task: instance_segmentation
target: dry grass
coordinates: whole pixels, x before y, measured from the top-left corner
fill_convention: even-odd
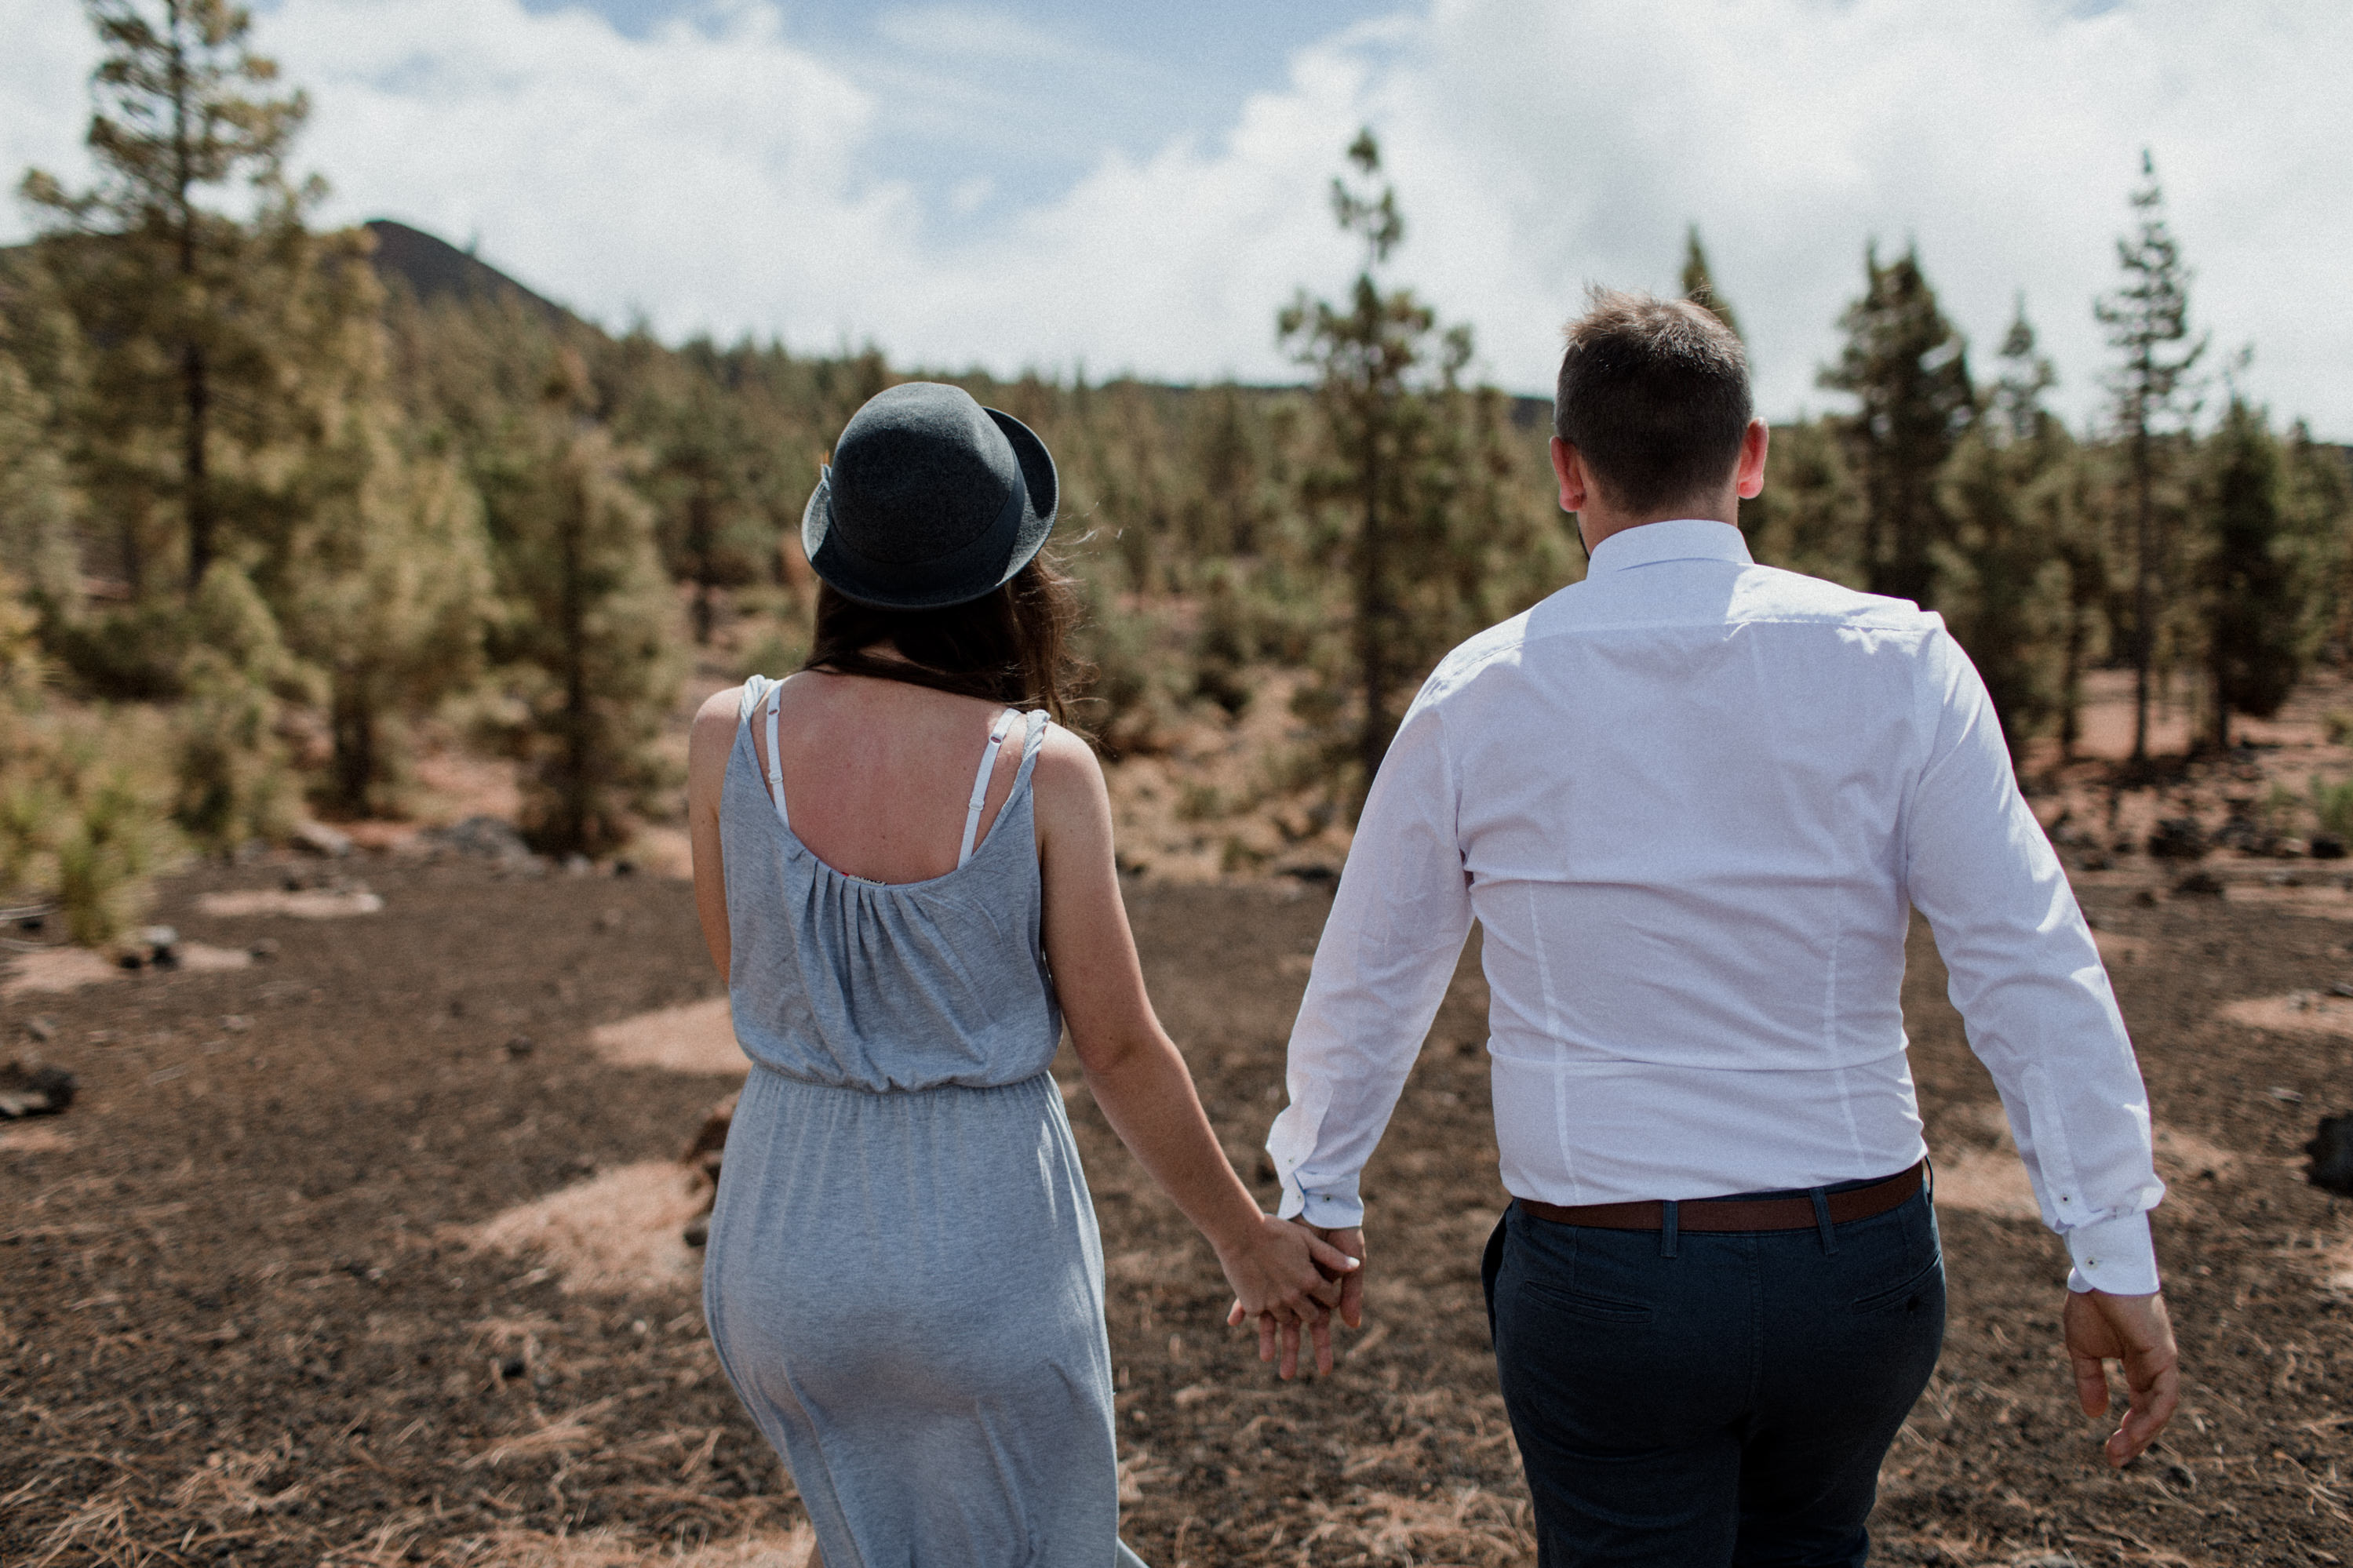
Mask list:
[[[654,1068],[681,1073],[741,1076],[749,1063],[733,1033],[729,998],[723,996],[646,1013],[598,1026],[590,1033],[590,1045],[604,1060],[615,1066]]]
[[[465,1543],[459,1550],[437,1553],[427,1561],[465,1568],[807,1568],[815,1559],[815,1538],[804,1524],[786,1532],[758,1532],[723,1542],[656,1548],[608,1530],[558,1536],[529,1531],[504,1531]]]
[[[631,1292],[668,1294],[693,1289],[700,1278],[700,1257],[681,1240],[685,1225],[700,1211],[702,1199],[690,1173],[673,1160],[651,1160],[630,1163],[505,1210],[480,1224],[460,1230],[459,1237],[471,1246],[539,1259],[556,1273],[566,1293]]]

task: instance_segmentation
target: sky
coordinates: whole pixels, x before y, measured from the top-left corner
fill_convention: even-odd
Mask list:
[[[2221,6],[2197,0],[1245,0],[1151,5],[1086,0],[259,0],[253,38],[314,101],[297,162],[332,182],[324,221],[392,216],[439,234],[609,326],[643,317],[665,336],[754,334],[807,353],[875,344],[898,366],[1187,379],[1294,380],[1273,322],[1299,289],[1339,298],[1360,258],[1333,224],[1326,193],[1359,126],[1377,132],[1409,226],[1387,274],[1475,332],[1478,373],[1516,392],[1548,391],[1561,325],[1593,284],[1672,290],[1694,223],[1751,344],[1760,409],[1778,418],[1841,405],[1816,384],[1870,247],[1916,250],[1983,379],[2020,300],[2062,375],[2055,401],[2080,426],[2099,416],[2111,360],[2090,307],[2112,285],[2143,148],[2154,153],[2217,373],[2253,349],[2231,384],[2327,438],[2353,441],[2353,103],[2344,91],[2353,8],[2335,0]],[[0,0],[0,170],[37,165],[79,180],[95,44],[69,0]],[[0,241],[29,233],[29,214],[0,210]]]

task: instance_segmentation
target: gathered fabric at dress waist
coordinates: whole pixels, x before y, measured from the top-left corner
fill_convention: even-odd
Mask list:
[[[811,1068],[819,1058],[816,1052],[796,1053],[795,1065],[787,1066],[765,1058],[746,1046],[746,1053],[755,1072],[797,1086],[877,1097],[922,1093],[943,1089],[986,1090],[1029,1084],[1040,1078],[1050,1078],[1050,1051],[1042,1062],[1008,1070],[978,1070],[922,1079],[865,1078],[844,1073],[826,1074]]]

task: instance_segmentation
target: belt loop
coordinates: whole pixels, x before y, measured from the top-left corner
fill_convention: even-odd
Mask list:
[[[1817,1186],[1810,1191],[1819,1232],[1825,1253],[1835,1254],[1838,1250],[1825,1188]]]
[[[1677,1201],[1668,1200],[1662,1203],[1662,1257],[1673,1259],[1678,1254],[1679,1219],[1679,1206]]]

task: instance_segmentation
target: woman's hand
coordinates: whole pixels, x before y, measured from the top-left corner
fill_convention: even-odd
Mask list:
[[[1333,1307],[1341,1300],[1345,1280],[1359,1268],[1359,1261],[1302,1226],[1261,1213],[1253,1230],[1219,1247],[1219,1259],[1237,1297],[1227,1320],[1229,1327],[1256,1320],[1261,1362],[1282,1358],[1278,1375],[1289,1380],[1298,1369],[1301,1331],[1303,1325],[1312,1339],[1317,1372],[1328,1375],[1334,1364],[1330,1325]]]

